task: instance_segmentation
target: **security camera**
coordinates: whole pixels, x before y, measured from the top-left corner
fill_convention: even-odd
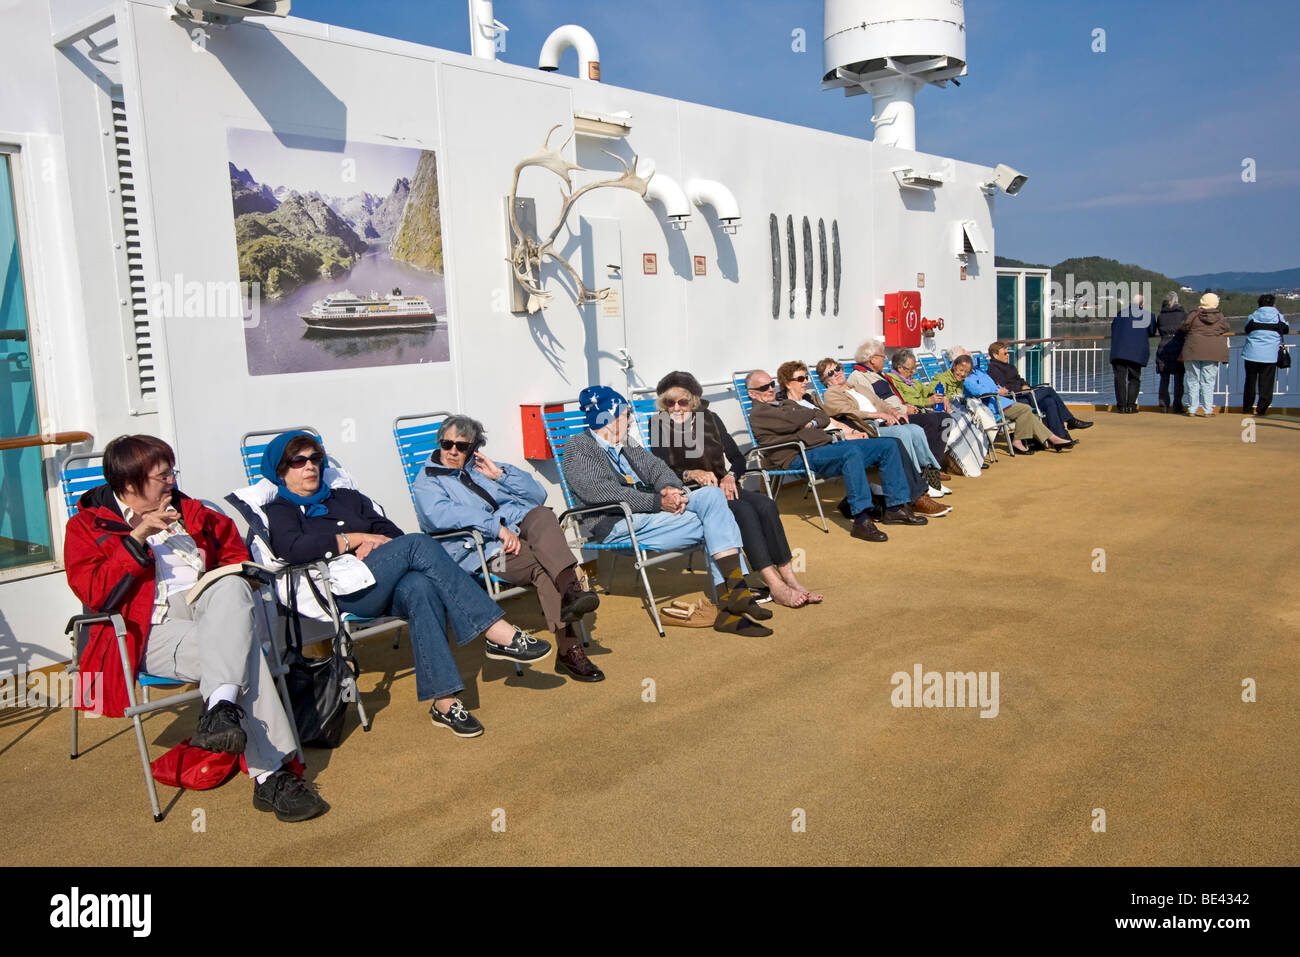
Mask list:
[[[992,180],[980,185],[982,190],[991,195],[995,189],[1000,189],[1010,196],[1016,195],[1027,180],[1027,176],[1004,164],[1000,164],[996,167]]]

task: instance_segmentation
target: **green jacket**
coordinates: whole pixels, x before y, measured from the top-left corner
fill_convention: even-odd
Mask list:
[[[914,385],[908,385],[896,372],[891,372],[887,375],[904,402],[922,409],[929,407],[929,399],[934,393],[933,384],[924,383],[914,378]],[[949,388],[945,384],[945,389]]]

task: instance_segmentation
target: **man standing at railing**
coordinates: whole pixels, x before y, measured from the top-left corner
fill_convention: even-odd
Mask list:
[[[1149,361],[1150,349],[1149,339],[1152,333],[1153,325],[1151,314],[1144,309],[1144,297],[1139,294],[1134,294],[1129,307],[1119,312],[1113,320],[1111,330],[1110,359],[1114,373],[1115,411],[1119,413],[1137,413],[1142,371]]]

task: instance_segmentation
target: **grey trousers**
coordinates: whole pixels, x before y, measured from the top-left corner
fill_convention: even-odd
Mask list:
[[[1029,406],[1023,403],[1015,402],[1003,410],[1003,414],[1014,426],[1015,438],[1022,441],[1031,438],[1037,439],[1045,445],[1052,434]]]
[[[255,605],[252,591],[243,579],[233,576],[214,583],[192,607],[185,602],[183,593],[172,596],[167,618],[151,628],[145,650],[144,669],[154,675],[198,682],[205,700],[222,684],[235,684],[240,689],[235,703],[245,710],[244,729],[248,738],[244,754],[250,776],[279,769],[287,757],[295,752],[292,718],[286,714],[262,649],[261,630],[254,615]]]

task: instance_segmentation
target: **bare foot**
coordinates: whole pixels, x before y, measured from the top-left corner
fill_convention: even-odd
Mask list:
[[[808,603],[813,604],[818,604],[824,602],[824,596],[820,594],[806,591],[804,593]]]
[[[807,592],[791,587],[783,581],[769,585],[773,600],[786,607],[795,608],[801,607],[808,602]]]

